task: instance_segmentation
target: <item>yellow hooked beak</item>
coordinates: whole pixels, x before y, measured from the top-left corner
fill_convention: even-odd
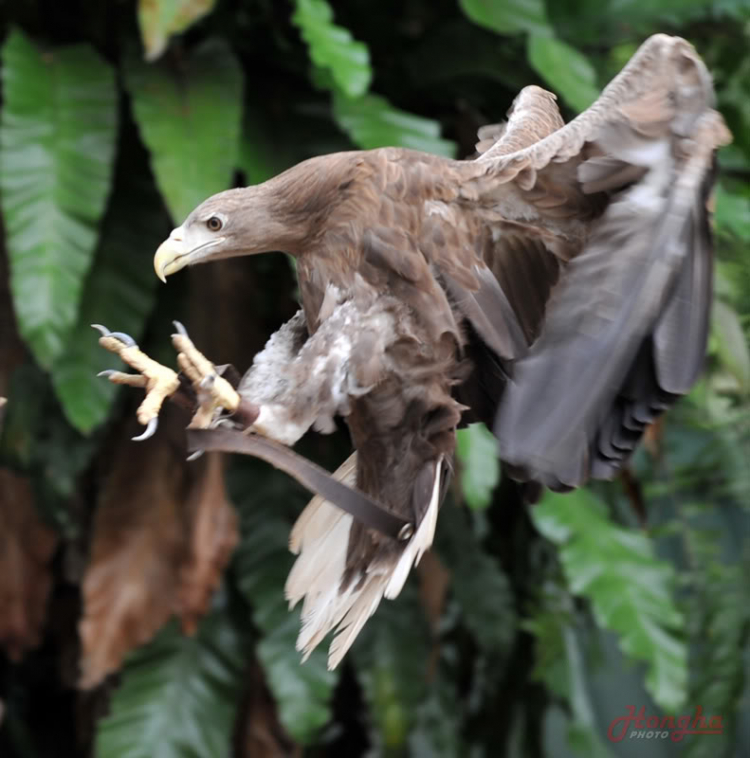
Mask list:
[[[154,258],[154,267],[156,274],[161,281],[166,283],[166,277],[178,271],[187,265],[190,252],[186,247],[183,241],[182,227],[178,227],[171,232],[168,239],[163,242],[156,251]]]

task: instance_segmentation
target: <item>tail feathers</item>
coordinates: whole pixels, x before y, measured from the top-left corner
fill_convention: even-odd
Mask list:
[[[429,505],[413,537],[400,554],[388,551],[365,567],[361,576],[349,582],[346,588],[341,589],[345,572],[350,530],[354,518],[320,497],[313,498],[295,523],[290,538],[290,548],[298,557],[286,582],[285,593],[291,608],[304,598],[301,616],[302,624],[296,647],[302,652],[304,661],[331,630],[337,632],[329,648],[328,669],[333,670],[340,663],[368,619],[373,615],[383,596],[392,599],[398,596],[412,567],[432,544],[439,506],[442,460],[436,465],[435,480]],[[356,478],[356,452],[333,475],[338,479],[352,485]]]
[[[412,566],[418,564],[424,552],[431,547],[434,537],[440,502],[441,476],[443,460],[439,459],[435,467],[434,480],[429,504],[423,518],[399,559],[385,590],[385,596],[389,599],[395,599],[401,591]]]
[[[334,524],[337,515],[343,513],[340,509],[331,506],[320,495],[313,497],[295,523],[290,534],[289,547],[292,553],[299,554],[303,546],[303,539],[307,545],[324,537]],[[355,486],[356,479],[357,455],[355,451],[336,471],[332,477],[350,486]]]

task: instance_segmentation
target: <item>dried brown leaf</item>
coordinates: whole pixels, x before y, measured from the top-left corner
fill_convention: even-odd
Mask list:
[[[620,473],[620,479],[622,483],[624,491],[630,505],[638,520],[640,528],[645,529],[647,525],[647,515],[645,501],[640,481],[630,466],[626,466]]]
[[[161,424],[160,434],[145,443],[123,443],[117,450],[95,514],[90,560],[83,583],[84,614],[79,626],[82,648],[80,687],[88,688],[97,685],[105,676],[119,668],[126,653],[133,648],[150,640],[171,614],[179,583],[179,577],[187,546],[183,504],[188,490],[184,448],[171,439],[180,428],[180,419],[166,411]]]
[[[192,489],[187,507],[192,529],[189,552],[181,571],[177,613],[181,616],[183,632],[194,635],[200,617],[206,613],[212,593],[219,585],[223,571],[239,539],[236,511],[228,500],[224,483],[224,468],[221,455],[214,453],[205,456],[205,463],[199,480]]]
[[[435,552],[430,549],[422,558],[417,568],[419,583],[419,593],[434,639],[429,658],[428,667],[428,679],[432,681],[437,672],[437,668],[440,656],[440,644],[438,634],[438,627],[444,611],[449,587],[451,582],[451,573]]]
[[[436,630],[444,611],[447,594],[451,579],[449,570],[434,551],[428,551],[422,558],[417,568],[419,583],[419,592],[421,601],[424,608],[432,630]]]
[[[238,538],[236,514],[226,497],[220,455],[211,455],[189,464],[184,445],[184,418],[169,407],[162,412],[159,435],[144,443],[123,443],[116,454],[95,515],[90,562],[83,583],[84,615],[79,627],[82,644],[80,687],[91,688],[120,667],[128,651],[149,641],[174,612],[180,614],[185,632],[193,633],[201,616],[205,613]]]
[[[654,460],[661,460],[663,455],[664,427],[664,416],[661,416],[646,428],[643,438],[644,447]]]
[[[33,493],[27,480],[6,469],[0,469],[0,645],[4,646],[10,659],[18,662],[26,652],[39,644],[46,613],[47,601],[51,585],[49,564],[57,544],[57,535],[41,521],[35,507]]]

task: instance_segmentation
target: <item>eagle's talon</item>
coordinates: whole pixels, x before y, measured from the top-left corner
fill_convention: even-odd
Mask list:
[[[107,377],[111,383],[129,386],[139,388],[147,388],[149,379],[144,374],[131,374],[111,369],[98,372],[97,377]]]
[[[224,417],[220,417],[213,423],[213,428],[225,427],[233,430],[237,428],[236,423],[232,420],[228,418]]]
[[[199,404],[188,428],[210,428],[216,421],[217,414],[222,408],[232,414],[240,404],[240,397],[232,385],[217,373],[216,367],[196,348],[183,325],[175,320],[174,325],[177,333],[172,335],[172,342],[178,353],[178,365],[192,385],[198,397]]]
[[[143,433],[133,438],[136,442],[146,440],[155,434],[158,424],[158,417],[164,400],[176,393],[180,387],[180,381],[176,372],[156,362],[143,352],[132,337],[122,332],[111,332],[108,328],[101,325],[93,325],[100,333],[99,343],[106,349],[117,355],[138,373],[131,374],[111,369],[104,370],[98,374],[113,383],[146,389],[146,395],[136,413],[139,422],[147,427]]]
[[[186,462],[191,462],[196,460],[203,455],[205,451],[201,449],[197,449],[186,457]]]
[[[123,332],[112,332],[106,327],[100,324],[91,324],[91,327],[100,332],[102,338],[110,338],[115,339],[123,343],[127,347],[137,347],[137,344],[133,337]]]
[[[137,436],[131,437],[132,441],[144,441],[148,439],[154,435],[157,429],[158,425],[158,416],[155,416],[149,420],[146,428],[142,434]]]
[[[117,339],[123,343],[127,347],[137,347],[137,342],[131,336],[126,333],[122,332],[110,332],[107,336],[112,338]]]

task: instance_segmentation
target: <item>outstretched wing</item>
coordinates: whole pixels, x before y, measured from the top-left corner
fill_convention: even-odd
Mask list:
[[[550,290],[558,278],[561,262],[572,254],[572,247],[553,230],[537,223],[545,211],[563,218],[580,212],[580,203],[564,197],[559,186],[559,171],[551,172],[544,185],[547,196],[541,197],[542,184],[534,189],[539,208],[530,206],[531,195],[523,191],[513,175],[497,180],[486,176],[502,156],[514,155],[548,137],[564,125],[553,94],[532,85],[524,89],[515,100],[507,124],[488,125],[479,130],[477,148],[479,156],[475,161],[458,164],[460,191],[456,201],[447,206],[432,202],[426,204],[422,250],[435,266],[441,281],[456,307],[484,343],[503,359],[517,359],[526,353],[529,345],[537,336]],[[446,225],[453,233],[452,244],[436,245],[432,240],[444,238]]]
[[[517,235],[530,226],[530,238],[553,234],[559,247],[544,246],[561,259],[572,258],[547,305],[542,333],[529,352],[515,363],[495,426],[503,459],[552,488],[576,487],[590,476],[611,477],[633,449],[646,424],[691,386],[702,364],[711,294],[711,243],[706,204],[712,183],[715,149],[731,139],[720,115],[712,109],[714,97],[709,73],[691,46],[682,39],[658,35],[649,39],[591,108],[569,124],[523,149],[505,155],[503,143],[513,131],[513,117],[499,142],[476,159],[484,170],[467,184],[466,194],[489,217],[496,211],[500,231],[510,220]],[[523,321],[522,294],[509,299]],[[496,276],[503,291],[512,277]],[[542,294],[549,292],[549,278],[540,283]],[[537,295],[533,281],[527,291],[532,301]]]

